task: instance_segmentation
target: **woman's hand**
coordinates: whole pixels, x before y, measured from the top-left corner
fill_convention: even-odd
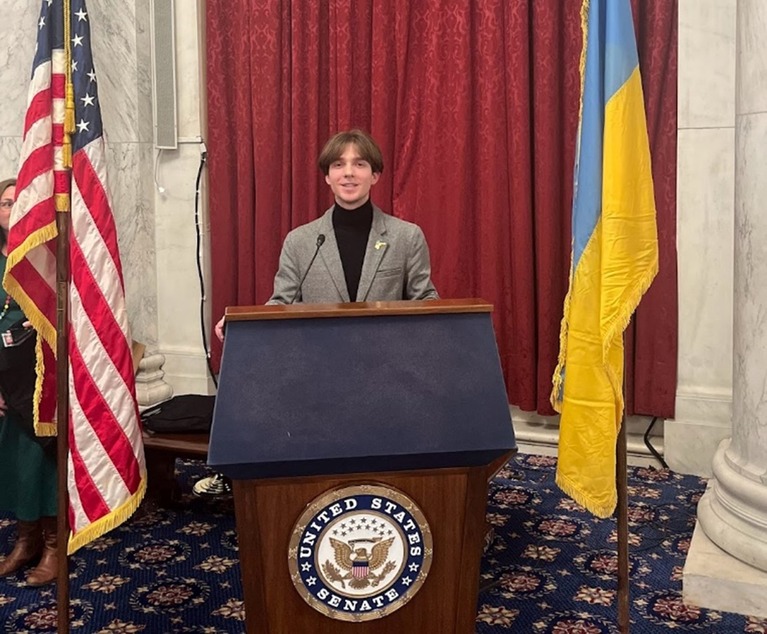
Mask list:
[[[214,331],[219,341],[223,342],[224,338],[224,322],[225,318],[223,316],[215,326]]]

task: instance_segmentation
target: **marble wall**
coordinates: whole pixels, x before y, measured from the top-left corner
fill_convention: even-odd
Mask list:
[[[719,442],[731,433],[732,401],[734,181],[736,0],[679,0],[678,157],[678,238],[679,284],[679,370],[675,420],[665,422],[665,453],[670,466],[682,472],[710,476],[712,458]]]
[[[150,349],[158,346],[154,200],[151,185],[151,92],[149,66],[149,0],[104,0],[90,3],[88,9],[92,32],[92,44],[107,147],[109,188],[118,230],[125,281],[129,318],[134,339],[145,342]],[[0,65],[2,69],[4,106],[0,112],[0,174],[15,173],[17,169],[23,123],[40,3],[27,0],[4,0],[0,36],[5,45],[0,48]]]
[[[764,160],[767,155],[767,45],[764,38],[767,33],[767,4],[760,0],[740,0],[738,10],[738,79],[736,108],[735,281],[735,349],[734,379],[735,389],[734,426],[731,452],[738,456],[737,465],[763,486],[762,502],[767,501],[767,397],[767,366],[764,353],[767,342],[767,322],[765,318],[767,279],[767,216],[764,209],[767,192]],[[761,568],[767,572],[767,547],[763,547]],[[767,524],[767,510],[762,505],[763,525]]]
[[[0,48],[0,71],[3,82],[2,108],[0,108],[0,180],[15,175],[17,171],[27,92],[35,45],[34,36],[40,8],[27,0],[7,0],[9,4],[3,20],[0,21],[0,41],[5,42]]]
[[[200,328],[200,290],[196,265],[195,183],[202,147],[201,48],[198,18],[203,0],[175,2],[179,149],[159,152],[153,146],[151,67],[150,0],[102,0],[88,5],[107,149],[109,180],[125,278],[127,303],[133,338],[146,344],[154,375],[160,363],[176,392],[211,392]],[[0,36],[7,45],[0,47],[0,66],[4,83],[4,107],[0,112],[0,179],[17,171],[28,84],[40,5],[36,0],[4,0],[4,19],[0,25]],[[207,201],[204,177],[199,220],[202,237],[202,266],[207,280]]]
[[[165,193],[155,191],[158,304],[158,328],[161,352],[165,358],[164,370],[176,393],[213,393],[213,386],[208,374],[200,321],[200,305],[202,294],[197,269],[197,238],[199,225],[201,247],[199,255],[206,286],[202,309],[206,317],[206,332],[210,333],[208,293],[209,276],[208,242],[209,230],[206,171],[202,172],[200,205],[195,222],[195,182],[204,148],[204,95],[202,29],[204,0],[184,0],[175,2],[177,102],[179,144],[177,150],[166,150],[161,153],[156,177]]]

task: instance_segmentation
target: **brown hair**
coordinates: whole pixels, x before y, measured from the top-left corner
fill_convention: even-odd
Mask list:
[[[373,173],[382,173],[384,166],[381,150],[373,138],[365,131],[358,129],[353,129],[347,131],[339,132],[327,141],[318,158],[318,165],[322,172],[327,176],[331,164],[342,156],[347,145],[352,144],[358,150],[360,157],[370,164]]]
[[[15,186],[17,181],[15,178],[9,178],[11,179],[6,179],[2,181],[0,181],[0,195],[2,195],[8,187]]]

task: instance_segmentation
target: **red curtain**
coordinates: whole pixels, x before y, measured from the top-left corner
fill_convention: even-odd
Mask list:
[[[578,64],[581,46],[580,3],[557,0],[394,0],[384,3],[371,0],[230,0],[225,3],[207,2],[208,135],[214,318],[228,305],[262,303],[269,297],[282,241],[288,230],[317,217],[333,200],[315,163],[323,142],[336,131],[352,127],[367,128],[381,145],[387,166],[371,197],[381,208],[422,226],[431,249],[434,281],[442,297],[483,297],[495,305],[494,321],[510,402],[526,410],[552,414],[549,400],[569,265],[573,160],[578,114]],[[629,405],[644,413],[673,416],[676,370],[675,179],[676,164],[676,0],[643,0],[637,17],[658,199],[662,271],[639,312],[629,346]]]
[[[653,165],[659,244],[659,274],[640,304],[626,336],[626,412],[673,418],[674,414],[677,374],[678,312],[676,240],[677,70],[677,1],[658,1],[632,0]]]

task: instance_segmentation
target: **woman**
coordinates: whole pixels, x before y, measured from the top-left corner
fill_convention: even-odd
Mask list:
[[[55,439],[36,437],[33,427],[33,397],[35,382],[35,336],[30,336],[17,346],[7,347],[0,341],[0,413],[0,423],[0,510],[13,513],[17,519],[17,536],[12,550],[0,563],[0,576],[9,575],[39,558],[39,563],[25,576],[29,586],[45,585],[55,580],[57,572],[56,525],[56,478]],[[4,277],[7,259],[7,242],[11,210],[15,201],[16,179],[0,181],[0,280]],[[0,333],[8,333],[10,326],[30,327],[17,303],[0,287]],[[23,335],[24,330],[16,330]]]

